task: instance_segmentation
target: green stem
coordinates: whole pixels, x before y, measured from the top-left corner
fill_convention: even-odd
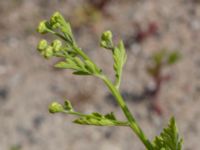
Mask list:
[[[105,75],[100,75],[102,76],[99,76],[104,82],[107,86],[113,95],[116,99],[126,117],[130,124],[129,127],[130,125],[130,127],[143,143],[146,147],[149,150],[153,150],[153,147],[151,143],[145,135],[142,130],[137,123],[135,119],[132,115],[126,104],[123,99],[119,91],[113,84]]]
[[[120,74],[116,75],[116,78],[114,84],[117,90],[118,88],[118,91],[120,86],[121,80],[121,72],[122,68],[120,71]]]
[[[74,44],[73,48],[84,60],[88,60],[92,62],[93,62],[80,48],[75,45]]]

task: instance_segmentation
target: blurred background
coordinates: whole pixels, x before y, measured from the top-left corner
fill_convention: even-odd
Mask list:
[[[114,77],[112,66],[112,55],[106,50],[99,48],[99,39],[102,32],[109,29],[113,32],[115,41],[123,39],[127,49],[128,59],[124,69],[123,79],[120,89],[130,108],[143,129],[151,139],[161,131],[173,114],[176,118],[179,130],[184,139],[184,150],[198,150],[200,146],[200,54],[200,0],[33,0],[0,0],[0,150],[93,150],[143,150],[144,147],[130,129],[121,127],[103,127],[81,126],[72,124],[73,117],[68,116],[61,114],[52,115],[48,113],[48,104],[54,100],[61,102],[66,98],[70,99],[77,110],[85,113],[89,113],[95,111],[103,113],[114,112],[119,118],[124,119],[123,114],[102,82],[95,78],[72,76],[70,71],[54,69],[52,66],[57,60],[53,59],[48,61],[41,57],[36,49],[37,43],[43,37],[36,32],[37,24],[44,19],[49,19],[53,12],[60,11],[71,23],[77,42],[93,60],[97,62],[111,78]],[[163,68],[162,72],[167,78],[162,84],[161,88],[155,97],[155,82],[146,70],[152,55],[162,49],[172,51],[176,50],[183,56],[176,64]],[[51,41],[54,37],[46,35]]]

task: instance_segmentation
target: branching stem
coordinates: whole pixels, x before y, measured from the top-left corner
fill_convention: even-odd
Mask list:
[[[130,127],[143,143],[146,147],[149,150],[153,150],[153,147],[151,143],[145,135],[141,128],[139,126],[135,119],[128,108],[119,91],[108,78],[104,75],[100,76],[100,77],[104,82],[107,86],[113,95],[115,97],[123,112],[130,124],[129,127],[130,125]]]

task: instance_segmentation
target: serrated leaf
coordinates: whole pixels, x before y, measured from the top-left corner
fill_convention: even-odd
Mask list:
[[[121,78],[121,73],[124,65],[126,61],[127,56],[126,53],[124,45],[122,41],[120,41],[117,47],[114,48],[113,53],[114,64],[113,67],[115,71],[116,80],[120,80],[118,79]]]
[[[76,57],[72,58],[70,57],[68,58],[67,58],[66,62],[62,61],[63,62],[59,62],[54,66],[56,67],[66,69],[70,69],[74,70],[73,74],[78,75],[89,75],[93,74],[98,73],[98,72],[96,68],[93,63],[92,63],[88,60],[87,59],[84,63],[80,58]]]
[[[126,126],[129,124],[126,122],[124,122],[116,120],[116,119],[113,113],[108,114],[104,115],[100,114],[96,112],[95,111],[94,113],[81,117],[73,121],[75,123],[83,125],[88,125],[103,126]]]
[[[182,146],[182,141],[183,141],[179,136],[175,121],[175,119],[173,116],[170,120],[168,127],[164,129],[163,130],[161,134],[155,138],[154,143],[153,141],[154,150],[181,150]]]

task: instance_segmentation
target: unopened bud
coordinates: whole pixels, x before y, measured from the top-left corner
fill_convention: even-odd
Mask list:
[[[52,102],[49,106],[49,112],[51,113],[55,113],[62,112],[64,110],[62,105],[56,102]]]
[[[103,32],[102,37],[101,35],[101,40],[106,41],[112,41],[112,32],[108,30],[108,31]]]
[[[52,29],[56,29],[62,26],[61,25],[60,23],[56,23],[54,24],[50,24],[52,25]]]
[[[47,48],[48,44],[48,42],[46,40],[42,39],[38,44],[37,49],[40,51],[42,51]]]
[[[60,49],[62,45],[62,42],[59,40],[54,40],[52,43],[53,50],[56,52],[58,52]]]
[[[37,31],[42,34],[44,34],[48,32],[48,28],[46,24],[48,22],[45,20],[43,21],[41,21],[38,26]]]
[[[106,31],[102,34],[101,39],[100,46],[107,49],[113,49],[112,36],[112,32],[110,31]]]
[[[101,41],[100,44],[101,47],[106,48],[107,48],[107,44],[106,41]]]
[[[44,57],[48,59],[52,57],[54,55],[53,48],[52,46],[48,46],[45,50],[45,52]]]
[[[60,19],[61,21],[63,17],[62,16],[59,12],[55,12],[50,19],[51,26],[52,25],[53,25],[60,22]]]

